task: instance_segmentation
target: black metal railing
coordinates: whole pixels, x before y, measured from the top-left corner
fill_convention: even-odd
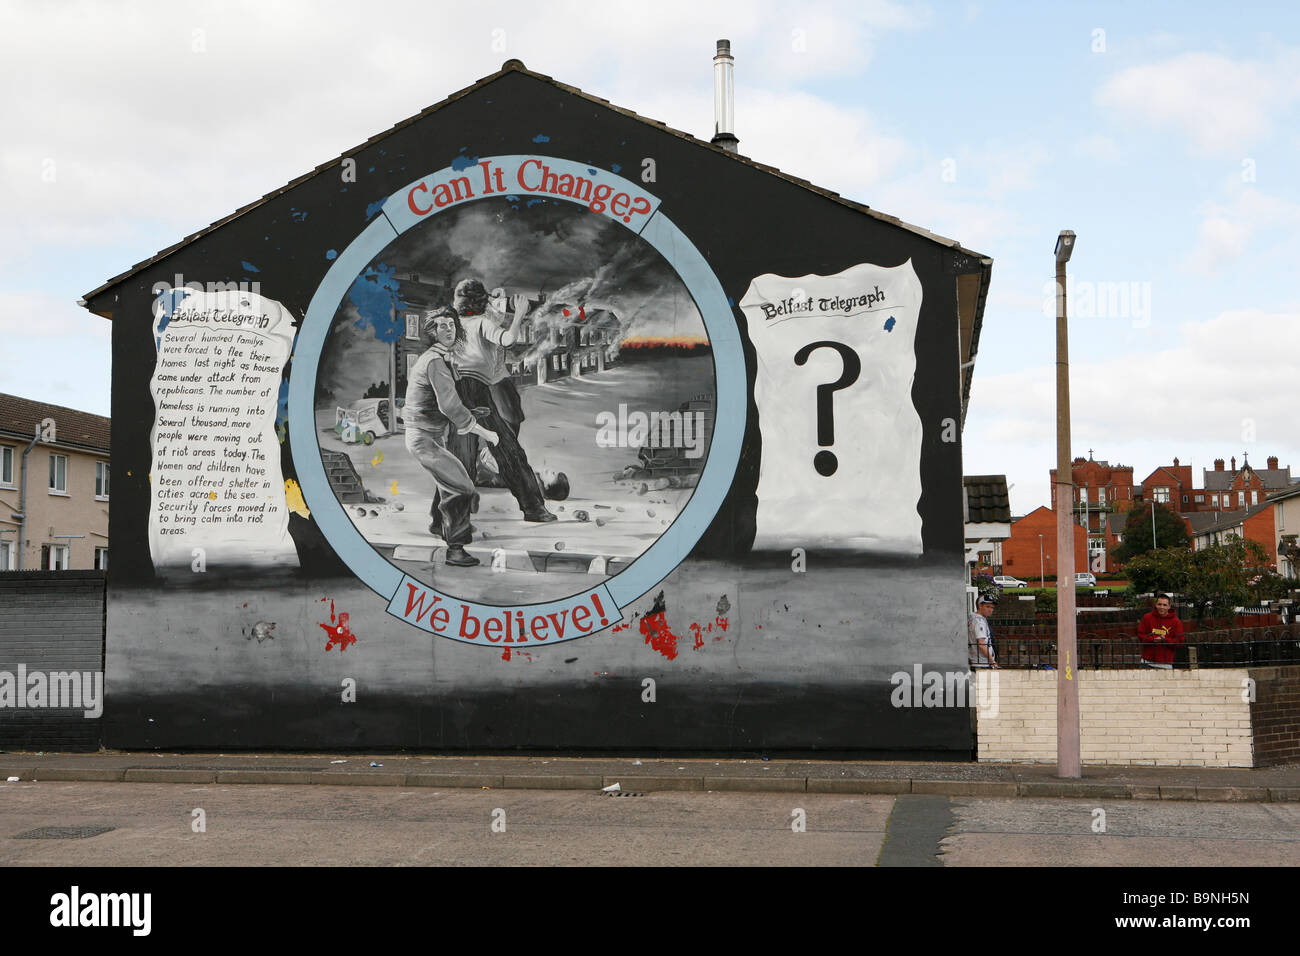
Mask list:
[[[1300,638],[1286,637],[1248,641],[1190,641],[1186,644],[1174,646],[1174,669],[1300,664]],[[994,635],[994,650],[999,668],[1015,669],[1047,669],[1057,667],[1057,642],[1053,639],[1001,637]],[[1077,644],[1079,669],[1121,669],[1142,667],[1142,644],[1136,638],[1128,639],[1080,639]],[[972,644],[969,659],[975,660],[975,650]]]

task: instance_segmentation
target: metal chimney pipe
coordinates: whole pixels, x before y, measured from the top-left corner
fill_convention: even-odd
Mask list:
[[[734,134],[734,61],[731,55],[730,40],[720,39],[717,43],[717,48],[714,60],[715,100],[715,135],[711,138],[712,143],[734,153],[738,151],[738,139]]]

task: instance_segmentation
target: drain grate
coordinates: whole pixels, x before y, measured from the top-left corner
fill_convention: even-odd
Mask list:
[[[34,829],[15,835],[14,839],[82,839],[96,836],[117,829],[112,826],[49,826]]]
[[[647,795],[643,792],[625,791],[619,790],[621,791],[605,791],[603,792],[605,796],[616,797],[638,797]]]

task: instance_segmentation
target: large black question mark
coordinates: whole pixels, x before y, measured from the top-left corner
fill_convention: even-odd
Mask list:
[[[829,348],[835,350],[841,357],[843,364],[842,374],[836,381],[822,384],[817,387],[817,433],[819,446],[829,446],[834,444],[833,394],[837,391],[847,388],[856,382],[861,372],[861,362],[857,353],[844,343],[825,340],[804,345],[794,356],[795,365],[804,366],[812,353],[819,348]],[[823,450],[814,455],[813,463],[817,472],[826,478],[835,473],[838,467],[838,459],[832,451]]]

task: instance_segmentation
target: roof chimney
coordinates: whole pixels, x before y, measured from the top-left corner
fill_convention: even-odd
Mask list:
[[[738,140],[734,133],[734,61],[731,55],[729,40],[721,39],[717,41],[717,49],[714,61],[715,99],[715,135],[711,138],[712,143],[734,153],[738,152]]]
[[[1236,472],[1236,459],[1234,455],[1231,459],[1231,467],[1232,471]]]
[[[1175,468],[1179,467],[1179,458],[1174,456],[1173,461],[1173,465]]]
[[[1223,459],[1215,459],[1215,471],[1223,471],[1225,464]]]
[[[1279,470],[1279,459],[1275,456],[1270,456],[1267,460],[1267,468],[1270,470]]]

